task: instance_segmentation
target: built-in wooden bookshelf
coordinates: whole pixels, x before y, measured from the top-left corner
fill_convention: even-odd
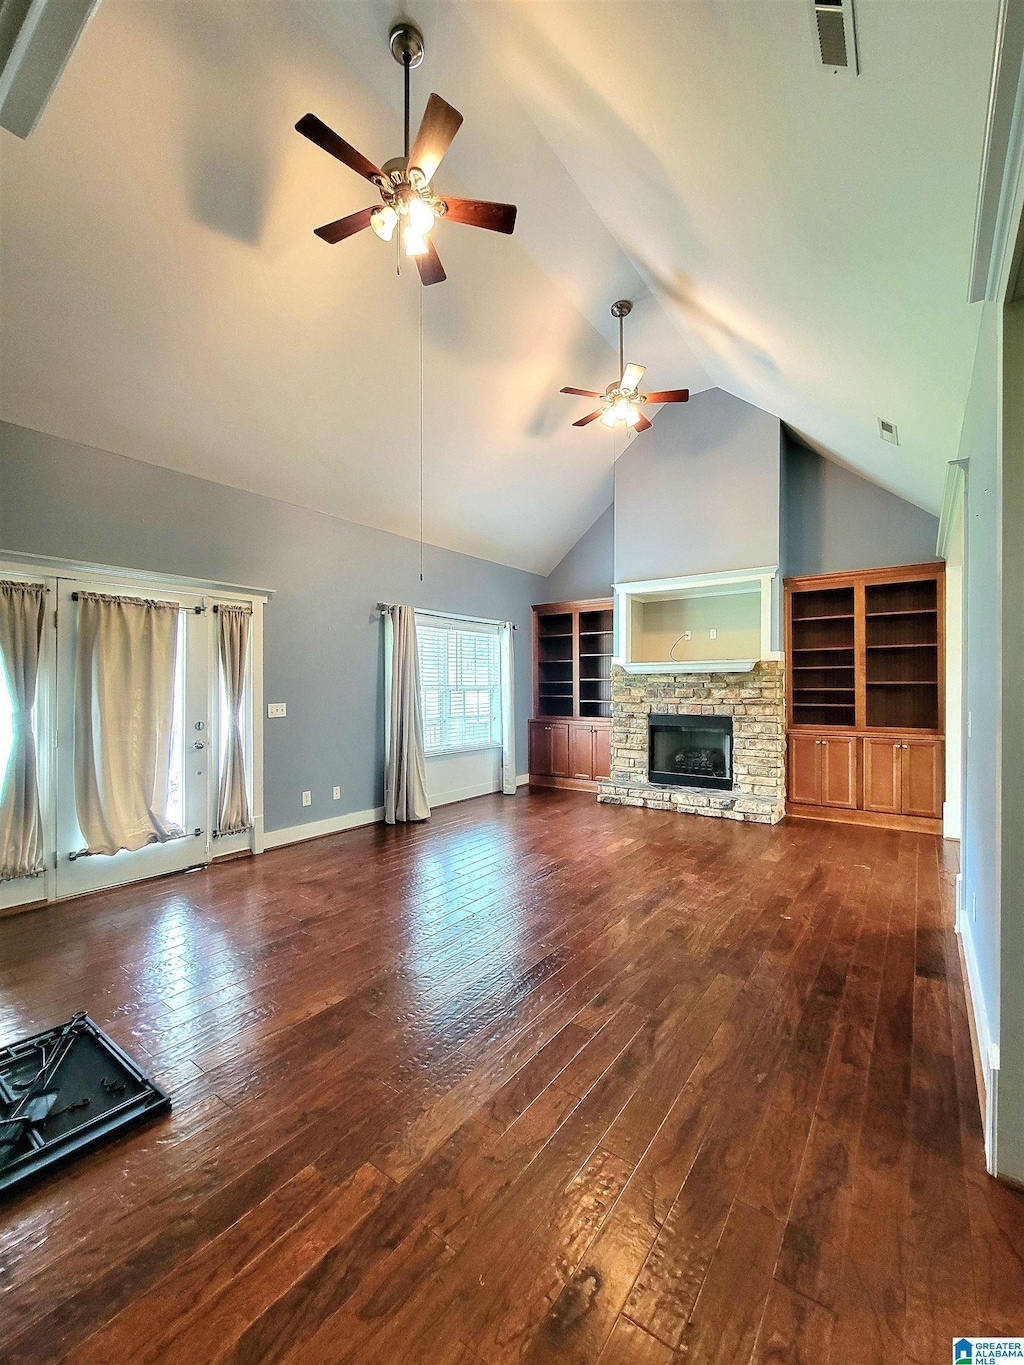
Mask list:
[[[943,753],[943,564],[937,563],[786,580],[787,697],[790,740],[789,813],[858,820],[940,830]]]
[[[611,669],[614,650],[613,607],[611,600],[601,599],[539,605],[534,608],[534,718],[530,723],[530,779],[541,784],[592,788],[610,772]]]

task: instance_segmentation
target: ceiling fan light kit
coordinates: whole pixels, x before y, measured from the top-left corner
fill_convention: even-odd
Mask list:
[[[513,233],[517,211],[515,205],[437,195],[431,183],[439,165],[464,120],[462,115],[435,93],[430,95],[415,139],[410,145],[410,72],[424,60],[423,35],[414,25],[404,22],[394,25],[390,35],[390,50],[404,71],[404,154],[377,167],[312,113],[307,113],[295,125],[297,131],[376,186],[382,202],[315,229],[316,236],[333,245],[369,227],[385,243],[398,239],[399,252],[415,259],[424,286],[441,282],[447,277],[430,235],[438,220],[447,217],[452,221],[507,234]]]
[[[611,307],[611,315],[618,320],[619,336],[619,378],[602,393],[563,386],[561,393],[599,399],[602,406],[571,424],[576,427],[583,427],[598,419],[609,429],[621,424],[640,432],[649,429],[653,424],[639,408],[646,403],[672,403],[689,401],[688,389],[669,390],[647,393],[640,392],[639,386],[647,367],[624,361],[623,319],[632,312],[632,301],[619,299]]]

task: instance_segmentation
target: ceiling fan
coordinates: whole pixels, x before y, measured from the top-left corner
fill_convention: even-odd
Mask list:
[[[333,245],[369,227],[384,241],[391,242],[399,228],[399,249],[415,259],[424,286],[447,279],[430,234],[438,218],[508,234],[513,232],[517,210],[515,205],[436,195],[430,182],[463,121],[463,116],[435,93],[430,95],[414,142],[410,145],[410,70],[423,62],[424,48],[422,33],[412,24],[400,23],[390,33],[391,54],[404,68],[404,156],[391,159],[378,168],[312,113],[305,114],[295,126],[296,130],[376,186],[382,202],[315,229],[316,235]]]
[[[619,322],[619,366],[621,378],[609,386],[603,394],[571,387],[562,387],[561,393],[600,399],[602,406],[572,424],[582,428],[598,418],[608,427],[623,423],[639,432],[649,429],[653,424],[640,410],[640,405],[648,403],[675,403],[688,401],[689,389],[668,390],[641,394],[639,385],[646,371],[644,366],[624,363],[623,336],[623,319],[633,310],[630,300],[619,300],[613,304],[610,311]]]

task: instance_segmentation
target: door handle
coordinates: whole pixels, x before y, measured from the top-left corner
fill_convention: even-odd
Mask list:
[[[204,742],[200,740],[196,740],[194,744],[194,749],[202,751],[205,747]]]

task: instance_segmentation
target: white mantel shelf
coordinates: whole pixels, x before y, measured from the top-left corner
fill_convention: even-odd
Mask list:
[[[751,672],[759,661],[755,659],[734,660],[723,660],[697,661],[690,660],[682,661],[674,660],[659,662],[645,662],[639,663],[617,661],[627,674],[661,674],[682,675],[694,673],[722,673],[727,674]]]

